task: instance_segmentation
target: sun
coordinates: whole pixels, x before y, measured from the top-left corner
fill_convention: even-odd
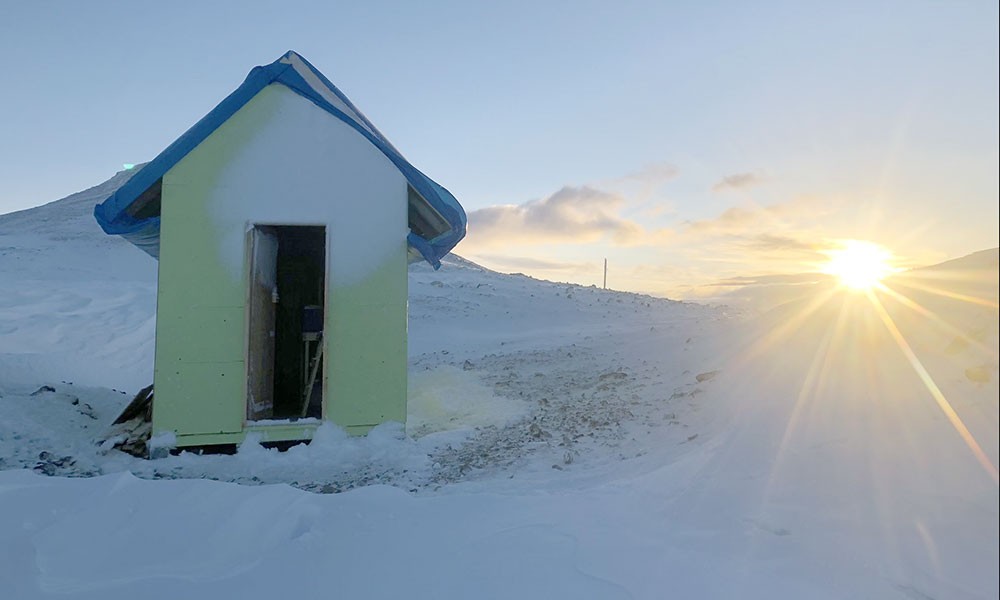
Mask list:
[[[853,291],[866,292],[877,286],[882,279],[898,271],[891,263],[893,257],[891,252],[875,243],[858,240],[844,240],[839,243],[841,247],[824,252],[829,256],[829,261],[822,266],[821,271],[837,277],[841,286]]]

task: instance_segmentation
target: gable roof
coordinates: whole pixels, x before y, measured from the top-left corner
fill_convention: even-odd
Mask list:
[[[452,194],[410,164],[340,90],[305,59],[292,50],[270,64],[253,68],[242,84],[199,121],[145,166],[112,195],[94,208],[94,217],[106,233],[123,237],[155,258],[159,255],[159,210],[150,215],[149,202],[151,195],[156,194],[163,175],[203,141],[265,87],[273,83],[282,84],[353,128],[381,151],[397,168],[409,183],[410,227],[408,242],[424,259],[438,269],[441,260],[465,235],[467,219],[464,210]]]

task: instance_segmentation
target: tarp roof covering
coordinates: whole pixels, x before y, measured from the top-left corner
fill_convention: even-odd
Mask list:
[[[93,215],[106,233],[123,237],[154,257],[159,256],[159,211],[149,215],[147,210],[138,210],[165,173],[197,146],[267,85],[278,82],[352,127],[372,143],[399,169],[417,195],[410,194],[411,231],[407,241],[424,259],[438,269],[441,260],[465,235],[467,219],[464,210],[452,194],[411,165],[335,85],[297,53],[290,51],[273,63],[255,67],[240,86],[205,116],[145,166],[111,196],[95,207]],[[414,218],[421,219],[421,227],[415,227]]]

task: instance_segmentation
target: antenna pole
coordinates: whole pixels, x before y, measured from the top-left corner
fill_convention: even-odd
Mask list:
[[[603,289],[607,289],[607,260],[605,257],[604,262],[604,270],[603,285]]]

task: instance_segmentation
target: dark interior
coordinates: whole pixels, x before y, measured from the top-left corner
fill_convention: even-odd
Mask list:
[[[413,232],[426,240],[430,240],[451,229],[447,220],[420,196],[412,187],[408,187],[408,221],[409,227]]]
[[[321,226],[275,226],[278,238],[277,277],[279,300],[276,309],[274,388],[274,419],[285,419],[304,416],[320,418],[322,409],[322,361],[318,366],[318,375],[312,390],[306,414],[302,416],[302,409],[308,369],[303,332],[305,307],[317,307],[321,311],[324,304],[325,276],[325,228]],[[321,342],[314,342],[310,344],[314,354]]]
[[[137,198],[126,210],[127,214],[138,220],[159,216],[161,211],[162,183],[162,178],[160,178]]]

